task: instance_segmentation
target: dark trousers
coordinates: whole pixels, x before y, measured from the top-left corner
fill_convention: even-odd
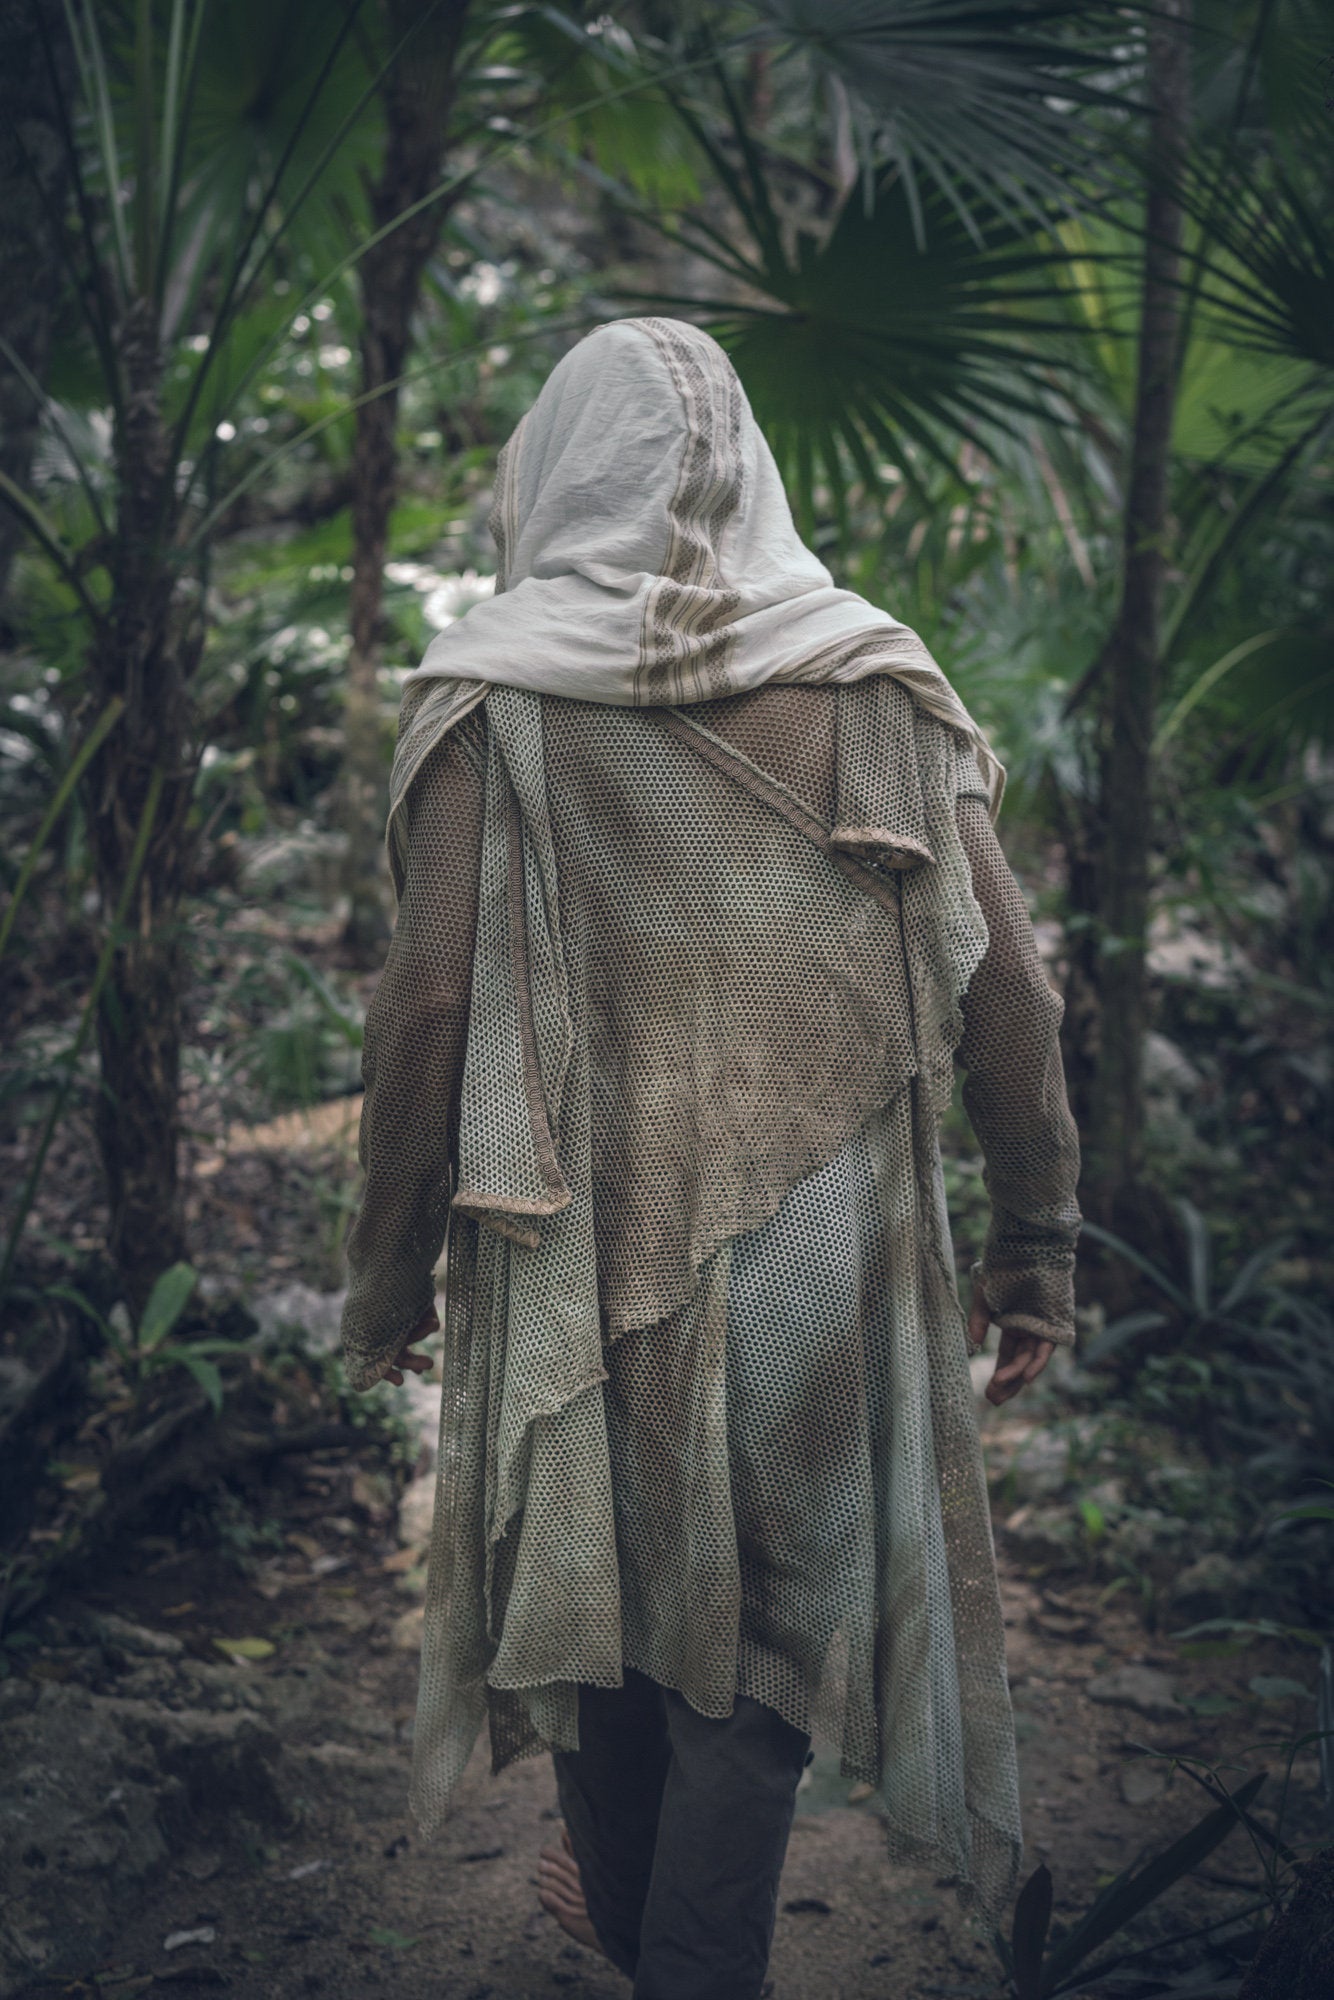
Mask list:
[[[591,1923],[611,1960],[634,1982],[634,2000],[759,2000],[775,1924],[778,1887],[792,1822],[796,1789],[807,1759],[809,1738],[763,1704],[739,1696],[728,1719],[702,1717],[681,1695],[628,1668],[619,1690],[580,1686],[578,1752],[553,1752],[560,1803],[580,1872]]]

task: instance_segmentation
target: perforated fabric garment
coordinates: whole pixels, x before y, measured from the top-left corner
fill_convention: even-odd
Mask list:
[[[427,1306],[457,1170],[445,1305],[444,1403],[411,1798],[424,1827],[437,1827],[485,1719],[496,1768],[544,1746],[576,1747],[576,1682],[612,1685],[633,1665],[719,1715],[745,1692],[837,1748],[845,1774],[878,1788],[891,1852],[949,1873],[989,1911],[1005,1903],[1020,1857],[1013,1737],[990,1527],[936,1136],[958,1049],[994,1204],[981,1273],[1001,1320],[1071,1341],[1078,1149],[1056,1053],[1060,1003],[1046,983],[1025,907],[989,823],[986,785],[961,739],[887,682],[773,689],[685,710],[619,710],[498,688],[425,761],[408,796],[398,928],[366,1031],[365,1202],[352,1237],[344,1352],[357,1387],[375,1382]],[[917,867],[888,823],[916,786]]]

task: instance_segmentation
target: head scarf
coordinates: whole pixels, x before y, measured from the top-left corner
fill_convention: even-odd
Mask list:
[[[716,700],[774,683],[848,683],[876,673],[897,679],[920,705],[962,735],[977,757],[996,818],[1006,773],[918,634],[859,595],[839,587],[797,533],[779,473],[730,360],[710,335],[682,321],[644,317],[613,322],[591,332],[559,363],[500,455],[491,525],[499,553],[498,594],[434,637],[407,685],[391,784],[390,851],[395,856],[397,816],[416,771],[449,728],[496,684],[618,706],[682,705]]]

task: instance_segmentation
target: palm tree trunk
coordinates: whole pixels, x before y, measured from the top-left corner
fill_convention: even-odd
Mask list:
[[[1147,1025],[1146,943],[1154,820],[1152,745],[1160,674],[1161,602],[1169,533],[1168,486],[1182,302],[1179,280],[1184,214],[1176,187],[1189,129],[1189,0],[1164,0],[1149,27],[1149,148],[1136,400],[1125,505],[1122,595],[1116,620],[1091,679],[1099,691],[1095,783],[1089,809],[1070,830],[1070,889],[1075,912],[1066,1015],[1068,1073],[1083,1138],[1085,1166],[1081,1197],[1086,1215],[1142,1242],[1158,1205],[1144,1185],[1143,1047]]]
[[[109,1206],[108,1247],[120,1274],[125,1297],[137,1313],[158,1273],[186,1252],[178,1168],[180,1064],[184,965],[180,919],[192,848],[187,822],[193,784],[187,682],[199,645],[198,614],[177,592],[169,545],[172,501],[162,409],[162,366],[153,307],[142,300],[126,312],[116,340],[125,394],[115,445],[120,500],[111,566],[111,607],[90,659],[95,706],[119,695],[127,707],[90,768],[84,789],[103,919],[109,921],[125,882],[154,773],[162,773],[162,786],[144,859],[99,1009],[100,1085],[95,1120]]]
[[[0,333],[33,378],[44,380],[61,291],[61,265],[57,232],[51,219],[63,211],[68,178],[68,163],[58,125],[54,83],[45,49],[52,48],[58,66],[68,62],[69,51],[62,0],[0,0]],[[6,355],[0,354],[0,470],[21,487],[26,485],[38,432],[40,405]],[[0,601],[4,597],[11,562],[23,532],[18,516],[9,508],[0,508]]]
[[[345,706],[342,811],[348,845],[345,882],[351,901],[344,942],[359,962],[376,962],[388,934],[380,852],[387,760],[377,683],[382,582],[390,516],[397,489],[398,390],[386,386],[401,376],[410,348],[422,277],[438,242],[449,202],[442,200],[416,214],[367,252],[360,262],[362,393],[381,390],[357,410],[352,472],[353,578],[350,596],[351,648]],[[383,167],[370,193],[372,220],[378,230],[428,193],[442,178],[456,79],[455,66],[469,0],[438,0],[384,80],[386,137]],[[420,0],[386,0],[386,25],[392,43],[397,43],[421,16]]]

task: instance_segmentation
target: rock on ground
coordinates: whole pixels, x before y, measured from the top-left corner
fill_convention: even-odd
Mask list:
[[[105,1935],[159,1873],[171,1852],[202,1836],[290,1830],[295,1818],[282,1743],[271,1727],[249,1711],[167,1710],[156,1702],[98,1695],[81,1686],[13,1679],[0,1686],[0,1723],[7,1769],[0,1823],[0,1993],[11,1994],[35,1975],[78,1971],[98,1956]]]

